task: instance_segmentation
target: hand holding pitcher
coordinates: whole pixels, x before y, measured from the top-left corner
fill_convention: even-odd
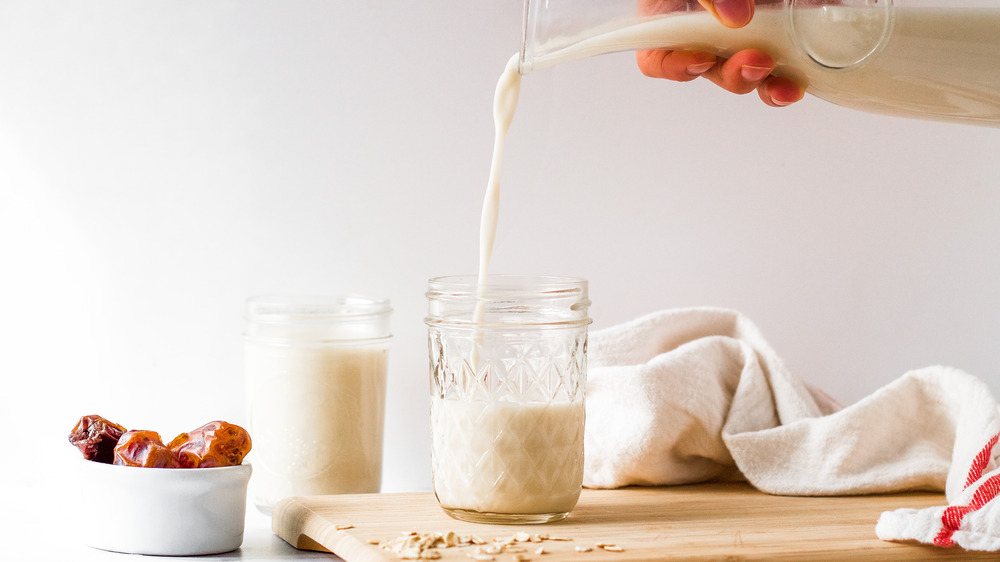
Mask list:
[[[772,75],[776,65],[772,56],[761,49],[749,48],[738,52],[728,58],[719,57],[712,53],[701,50],[671,49],[649,49],[635,51],[639,68],[646,76],[682,82],[690,81],[702,76],[728,91],[739,94],[745,94],[756,90],[762,101],[768,105],[775,107],[787,106],[801,99],[804,94],[804,88],[796,82],[786,77]],[[723,25],[730,28],[744,27],[751,21],[755,8],[755,0],[698,0],[700,5],[709,12]],[[690,10],[690,2],[683,0],[639,0],[639,15],[653,15]],[[758,0],[762,5],[776,0]]]

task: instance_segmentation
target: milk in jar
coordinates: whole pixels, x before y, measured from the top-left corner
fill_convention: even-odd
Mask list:
[[[249,423],[254,445],[249,461],[255,469],[249,492],[258,509],[268,514],[277,501],[288,496],[379,492],[381,484],[383,433],[389,342],[388,320],[391,309],[387,300],[356,296],[308,297],[267,296],[248,299],[244,353]]]
[[[578,278],[489,274],[485,279],[475,275],[431,278],[428,290],[428,337],[431,377],[432,471],[434,491],[441,506],[450,516],[467,521],[508,524],[553,522],[565,518],[579,499],[583,476],[587,328],[589,324],[587,282]]]
[[[431,406],[434,445],[434,490],[441,505],[447,509],[489,513],[568,513],[577,503],[582,485],[585,408],[583,401],[547,404],[433,399]]]

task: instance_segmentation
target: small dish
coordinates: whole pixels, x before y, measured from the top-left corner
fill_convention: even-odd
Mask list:
[[[77,486],[80,492],[80,510],[78,520],[85,544],[95,548],[124,553],[158,555],[198,555],[228,552],[240,547],[243,539],[248,483],[253,468],[248,464],[225,467],[203,468],[145,468],[120,466],[79,459]]]

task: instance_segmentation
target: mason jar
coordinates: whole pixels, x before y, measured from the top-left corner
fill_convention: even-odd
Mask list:
[[[586,363],[589,304],[586,279],[558,277],[494,275],[480,285],[476,276],[437,277],[429,281],[427,317],[431,389],[432,465],[434,491],[441,507],[455,519],[486,523],[545,523],[564,519],[577,503],[583,479]]]
[[[270,513],[276,501],[289,496],[379,492],[381,486],[384,418],[391,307],[387,299],[358,296],[276,296],[253,297],[246,301],[245,364],[250,431],[254,443],[249,457],[255,472],[249,488],[254,503],[261,512]]]

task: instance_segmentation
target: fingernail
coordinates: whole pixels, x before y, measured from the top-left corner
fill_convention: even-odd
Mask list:
[[[716,64],[713,60],[712,62],[699,63],[690,65],[686,68],[687,72],[691,75],[696,76],[703,74],[712,68]]]
[[[778,100],[772,97],[771,98],[771,103],[776,106],[780,107],[784,107],[792,104],[794,102]]]
[[[721,21],[726,25],[730,27],[741,27],[749,23],[753,15],[753,2],[746,0],[715,0],[713,6]]]
[[[757,82],[762,80],[770,74],[771,70],[769,67],[762,67],[746,65],[741,67],[741,75],[743,79],[749,82]]]

